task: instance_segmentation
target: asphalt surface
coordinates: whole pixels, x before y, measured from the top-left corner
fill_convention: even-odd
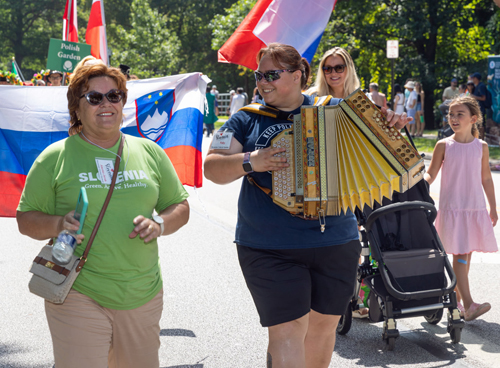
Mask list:
[[[225,186],[219,186],[205,180],[203,187],[198,189],[188,188],[190,193],[191,217],[188,224],[175,234],[160,239],[160,257],[165,287],[164,309],[161,326],[160,368],[244,368],[265,367],[265,355],[268,331],[260,326],[255,308],[240,271],[233,242],[240,180]],[[366,320],[354,320],[348,335],[337,337],[337,343],[330,367],[431,367],[488,368],[500,366],[500,296],[498,292],[498,272],[500,268],[500,253],[483,255],[474,254],[470,275],[471,290],[476,301],[489,301],[493,307],[482,319],[466,323],[460,344],[452,344],[446,329],[446,317],[437,325],[430,325],[422,317],[398,320],[399,337],[394,351],[389,351],[381,338],[382,323],[371,324]],[[52,346],[41,299],[29,293],[27,286],[30,276],[27,269],[43,244],[18,234],[15,218],[0,218],[0,301],[0,367],[25,368],[53,367]],[[437,199],[439,184],[431,186],[431,194]],[[500,187],[500,174],[494,173],[497,194]],[[204,138],[204,151],[209,142]]]

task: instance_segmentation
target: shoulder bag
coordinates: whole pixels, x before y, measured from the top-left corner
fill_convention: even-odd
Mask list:
[[[125,137],[121,133],[121,140],[118,151],[118,155],[116,159],[111,184],[106,198],[102,208],[83,254],[80,258],[74,255],[68,264],[61,266],[52,256],[52,247],[51,242],[44,246],[41,251],[34,260],[30,271],[33,275],[28,285],[31,292],[55,304],[63,304],[76,279],[87,260],[88,255],[94,239],[101,223],[113,192],[121,159]]]

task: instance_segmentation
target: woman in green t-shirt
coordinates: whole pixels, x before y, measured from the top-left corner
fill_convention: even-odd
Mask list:
[[[64,303],[58,305],[45,301],[45,309],[53,342],[56,367],[88,368],[125,367],[158,367],[160,320],[163,307],[161,270],[159,266],[157,237],[175,232],[188,221],[189,213],[188,196],[165,152],[155,143],[146,139],[123,135],[125,140],[115,189],[85,264]],[[80,224],[73,216],[80,187],[86,187],[89,204],[81,235],[77,235],[76,255],[81,256],[95,224],[108,190],[111,178],[98,168],[100,163],[112,163],[116,158],[121,135],[122,111],[127,98],[126,80],[119,70],[99,64],[81,66],[72,78],[67,94],[70,117],[69,138],[53,144],[41,153],[30,170],[17,212],[17,220],[21,233],[37,240],[55,238],[63,230],[76,231]]]

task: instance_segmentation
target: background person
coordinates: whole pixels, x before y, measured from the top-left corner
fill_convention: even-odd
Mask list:
[[[338,47],[334,47],[326,52],[321,59],[318,69],[315,81],[312,87],[307,90],[306,93],[313,96],[325,96],[330,95],[336,98],[345,98],[361,86],[355,68],[354,64],[350,55],[345,49]]]
[[[459,303],[458,307],[466,321],[471,321],[490,310],[491,305],[487,303],[478,304],[473,301],[470,290],[468,276],[470,268],[472,252],[497,252],[498,248],[493,229],[498,220],[495,197],[494,186],[489,165],[489,151],[487,143],[478,139],[478,130],[476,124],[481,123],[482,116],[478,103],[470,96],[455,98],[449,105],[449,123],[454,133],[452,136],[438,141],[434,151],[429,169],[424,177],[429,184],[433,182],[442,166],[439,209],[435,225],[440,238],[447,253],[453,255],[453,266],[457,279],[457,302],[463,301],[463,306]],[[486,209],[485,194],[488,200],[490,212]]]
[[[232,100],[234,96],[236,93],[236,91],[235,90],[231,90],[229,93],[230,97],[229,102],[229,104],[227,108],[227,116],[230,117],[231,113],[231,108]]]
[[[405,111],[405,97],[403,93],[403,91],[400,85],[395,83],[394,87],[394,91],[395,97],[394,96],[395,113],[399,114],[403,114]]]
[[[238,110],[247,104],[247,101],[245,96],[243,93],[243,88],[239,87],[238,86],[236,93],[232,98],[230,106],[230,116],[237,112]]]
[[[482,122],[479,126],[479,136],[482,140],[484,138],[486,118],[486,97],[487,99],[486,92],[487,88],[484,83],[481,82],[481,75],[478,71],[470,75],[470,77],[474,85],[474,90],[471,97],[478,101],[482,115]]]
[[[443,91],[442,100],[443,101],[441,105],[439,105],[439,109],[443,118],[443,127],[448,123],[447,120],[448,111],[451,100],[458,96],[459,92],[457,87],[458,83],[458,81],[456,78],[452,78],[451,83],[452,84]]]
[[[417,94],[417,100],[415,117],[414,122],[415,120],[415,137],[422,137],[425,126],[424,117],[424,107],[425,93],[420,82],[415,82],[415,91]]]
[[[205,110],[204,118],[203,118],[206,129],[206,137],[210,137],[214,130],[214,125],[218,120],[217,116],[218,114],[218,109],[215,104],[216,100],[215,101],[215,96],[211,94],[210,88],[211,87],[207,86],[206,93],[206,99],[208,110]]]
[[[52,339],[56,367],[89,368],[134,368],[139,367],[158,368],[160,320],[163,307],[162,277],[158,259],[158,236],[172,234],[186,223],[189,216],[188,195],[180,182],[170,161],[161,147],[147,139],[126,136],[119,171],[124,180],[117,184],[106,212],[85,264],[64,303],[59,305],[45,301],[45,308]],[[43,240],[56,237],[63,230],[77,230],[80,224],[73,216],[80,187],[88,184],[90,177],[99,178],[95,159],[112,162],[116,159],[121,136],[120,129],[123,119],[122,110],[127,98],[126,81],[120,70],[101,65],[83,66],[72,79],[67,91],[70,116],[69,138],[54,143],[41,153],[34,163],[28,175],[18,208],[17,219],[20,232],[34,239]],[[76,256],[81,256],[108,192],[106,182],[94,181],[87,188],[89,205],[82,233],[76,237],[80,246],[75,249]],[[159,216],[153,217],[154,210]]]
[[[61,86],[63,76],[62,72],[55,70],[51,70],[48,77],[48,81],[50,82],[50,86]]]
[[[293,216],[273,203],[272,199],[255,185],[243,178],[238,205],[238,222],[236,228],[236,239],[239,261],[248,287],[256,305],[262,326],[267,327],[269,333],[268,356],[268,367],[279,368],[329,367],[335,342],[336,327],[352,296],[360,250],[356,218],[352,213],[326,217],[326,229],[322,234],[317,222],[304,220]],[[291,122],[240,110],[227,121],[222,128],[234,132],[228,149],[210,149],[204,164],[204,171],[206,178],[218,184],[228,184],[248,174],[261,187],[271,188],[271,171],[287,168],[286,158],[274,156],[286,149],[271,148],[271,140],[284,129],[291,126]],[[301,90],[307,82],[310,71],[309,64],[293,47],[277,43],[271,43],[257,54],[258,69],[255,73],[257,85],[264,104],[292,114],[299,114],[301,106],[313,105],[313,96],[301,94]],[[390,111],[387,116],[392,125],[403,127],[407,120]],[[340,99],[332,99],[330,104],[337,104]]]
[[[409,118],[410,117],[414,119],[408,124],[410,124],[410,128],[409,130],[411,135],[414,136],[415,132],[416,121],[415,120],[417,100],[418,100],[418,95],[415,90],[415,82],[411,81],[408,81],[404,87],[410,92],[409,96],[406,100],[406,101],[405,107]]]
[[[369,87],[369,91],[370,91],[367,95],[372,101],[374,103],[379,106],[387,108],[387,102],[385,94],[379,92],[379,87],[377,83],[370,83]]]

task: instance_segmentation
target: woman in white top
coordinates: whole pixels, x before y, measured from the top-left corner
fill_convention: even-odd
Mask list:
[[[404,112],[404,108],[405,98],[400,85],[395,83],[394,88],[395,97],[394,102],[394,111],[399,114],[405,113]]]
[[[236,94],[232,97],[230,108],[230,116],[231,116],[238,111],[241,107],[245,106],[246,102],[246,98],[244,94],[243,93],[243,88],[239,87],[237,90]]]

